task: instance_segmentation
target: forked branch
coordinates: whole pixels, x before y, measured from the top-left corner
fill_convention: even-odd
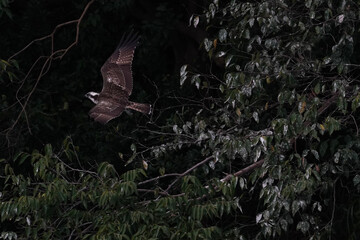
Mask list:
[[[78,43],[79,37],[79,28],[82,21],[88,9],[95,0],[90,0],[87,4],[78,19],[62,23],[56,26],[51,34],[45,36],[40,38],[35,39],[32,41],[19,51],[12,55],[8,60],[9,61],[17,56],[33,45],[34,43],[48,39],[52,40],[51,41],[51,53],[47,56],[39,56],[38,58],[32,65],[23,79],[21,84],[16,93],[16,99],[20,106],[21,106],[21,110],[17,117],[11,126],[7,129],[3,131],[6,135],[7,141],[9,143],[9,135],[10,133],[18,123],[23,113],[26,120],[29,133],[31,134],[31,131],[26,111],[26,108],[32,95],[35,91],[37,86],[41,79],[49,70],[53,60],[60,59],[73,47]],[[55,34],[57,30],[63,27],[72,24],[76,24],[76,31],[75,40],[66,48],[61,49],[57,50],[54,49],[54,40]],[[40,71],[36,79],[35,83],[28,94],[22,97],[19,97],[19,93],[25,82],[35,68],[36,65],[40,63],[44,58],[45,60],[40,68]],[[23,98],[25,100],[22,102]]]

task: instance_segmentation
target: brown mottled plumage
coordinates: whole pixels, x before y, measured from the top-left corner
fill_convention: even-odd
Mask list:
[[[128,99],[132,92],[133,84],[131,66],[134,55],[134,52],[138,42],[139,37],[135,34],[130,33],[127,37],[122,37],[118,46],[114,52],[107,60],[104,64],[101,69],[103,80],[103,87],[101,93],[90,92],[85,95],[87,97],[96,104],[89,112],[90,117],[99,122],[105,124],[114,118],[118,117],[126,109],[131,109],[147,114],[151,114],[151,105],[147,104],[137,103],[129,101]]]

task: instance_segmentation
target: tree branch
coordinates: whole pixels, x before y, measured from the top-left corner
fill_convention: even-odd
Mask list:
[[[168,187],[165,191],[167,193],[176,182],[189,173],[200,166],[204,164],[210,160],[214,158],[211,156],[198,163],[193,166],[178,176],[178,178],[173,181]]]
[[[87,11],[90,6],[96,0],[92,0],[88,2],[79,18],[80,19],[70,21],[57,25],[54,29],[52,33],[46,36],[36,39],[32,41],[22,49],[11,56],[8,60],[9,61],[23,52],[35,43],[50,38],[51,40],[51,51],[49,56],[40,56],[33,64],[22,81],[22,83],[16,93],[16,97],[17,101],[21,107],[21,110],[17,117],[11,126],[7,129],[2,132],[6,132],[6,137],[9,144],[9,135],[21,118],[24,113],[27,124],[29,133],[31,134],[31,131],[26,111],[26,108],[32,95],[35,91],[38,84],[43,76],[47,73],[50,68],[51,64],[53,60],[60,59],[74,46],[78,43],[79,37],[79,28],[82,21]],[[76,33],[75,40],[66,48],[61,49],[54,51],[54,36],[57,30],[62,27],[66,26],[72,24],[76,24]],[[20,101],[25,97],[19,97],[19,93],[24,84],[26,80],[32,72],[34,68],[43,58],[47,58],[46,59],[42,66],[35,83],[31,90],[25,99],[24,103]]]
[[[153,181],[156,181],[163,178],[176,176],[180,176],[182,174],[176,173],[168,173],[170,174],[165,174],[157,177],[146,180],[138,183],[138,185],[142,185]]]
[[[258,167],[262,166],[263,162],[264,164],[264,159],[262,159],[252,164],[247,167],[240,170],[232,174],[229,174],[220,180],[223,182],[226,182],[230,180],[233,176],[238,177],[236,176],[241,176],[249,172]]]

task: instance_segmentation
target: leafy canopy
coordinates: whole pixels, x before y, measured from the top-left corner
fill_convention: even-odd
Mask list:
[[[195,9],[190,18],[190,27],[174,29],[164,23],[166,18],[180,23],[174,3],[159,3],[152,15],[157,21],[144,20],[143,30],[161,33],[150,43],[144,43],[143,57],[161,38],[163,44],[172,43],[173,51],[186,53],[171,32],[190,29],[195,39],[201,38],[201,47],[194,61],[181,66],[179,77],[166,68],[161,73],[154,71],[152,76],[159,81],[154,86],[155,112],[151,119],[123,116],[123,122],[111,123],[108,128],[89,123],[83,110],[77,112],[75,92],[86,85],[85,78],[73,84],[61,95],[69,105],[65,108],[60,100],[51,107],[44,96],[38,96],[28,108],[34,136],[45,136],[48,143],[43,148],[35,144],[31,135],[25,135],[17,140],[16,152],[1,160],[0,177],[1,190],[0,195],[1,239],[8,239],[144,239],[308,239],[355,239],[359,235],[360,145],[357,120],[359,116],[360,96],[358,92],[359,54],[357,47],[359,32],[359,4],[355,1],[309,0],[215,1],[204,2],[205,10]],[[140,9],[130,4],[102,3],[96,11],[92,10],[80,33],[91,34],[91,24],[99,24],[101,31],[108,33],[101,20],[114,7],[118,9]],[[19,65],[4,60],[0,62],[2,82],[11,82],[14,77],[21,77],[22,59]],[[59,114],[59,118],[43,122],[44,116],[30,113],[46,111],[58,113],[60,104],[65,114]],[[72,76],[72,72],[62,67],[78,58],[70,54],[68,59],[59,64],[63,74]],[[23,132],[26,121],[24,116],[15,131],[15,135]],[[85,53],[88,48],[83,38],[77,51]],[[158,48],[164,50],[164,64],[174,56],[166,53],[165,45]],[[59,137],[64,130],[72,134],[60,143]],[[57,124],[61,129],[53,131],[59,135],[46,133],[43,129],[56,129]],[[3,110],[7,116],[16,116],[17,111]],[[84,70],[87,66],[79,60],[77,69]],[[140,89],[139,99],[146,96],[146,89]],[[60,72],[49,79],[62,78]],[[75,127],[70,127],[67,121],[70,117]],[[8,107],[10,103],[2,102],[2,107]],[[2,98],[12,98],[5,94]]]

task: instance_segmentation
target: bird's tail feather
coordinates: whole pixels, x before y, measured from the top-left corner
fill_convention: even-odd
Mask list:
[[[136,111],[141,112],[145,114],[151,114],[152,110],[152,106],[150,104],[146,104],[140,103],[130,102],[130,104],[125,108],[131,109]]]

